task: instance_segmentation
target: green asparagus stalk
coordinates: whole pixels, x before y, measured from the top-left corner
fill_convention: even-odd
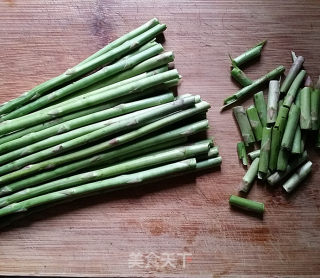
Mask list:
[[[259,163],[259,158],[255,158],[249,168],[247,172],[243,178],[241,183],[240,185],[240,189],[239,191],[244,193],[248,193],[258,173]]]
[[[309,161],[302,166],[284,183],[283,187],[287,193],[291,193],[307,176],[311,173],[312,166],[312,162],[310,161]]]
[[[300,97],[301,105],[300,125],[301,130],[302,129],[310,129],[312,128],[311,117],[311,104],[312,82],[310,76],[308,76],[305,82],[305,87],[300,91],[301,93]]]
[[[83,159],[104,151],[106,151],[115,147],[129,142],[172,124],[202,113],[210,108],[209,104],[203,101],[196,104],[194,108],[190,108],[184,111],[173,114],[157,121],[146,125],[140,128],[101,143],[95,145],[53,158],[36,164],[29,165],[26,167],[17,171],[4,175],[0,177],[0,184],[4,185],[15,180],[25,177],[43,170],[53,169],[59,166],[64,164],[73,162],[77,160]]]
[[[201,154],[209,152],[209,144],[208,143],[196,144],[189,146],[178,147],[170,150],[166,150],[156,153],[154,153],[127,161],[111,166],[97,170],[70,176],[34,187],[28,189],[29,185],[25,184],[27,189],[5,197],[0,198],[0,206],[2,207],[31,198],[53,192],[81,185],[83,184],[121,175],[126,173],[135,172],[145,169],[155,167],[161,164],[166,164],[187,159],[188,158],[196,157]]]
[[[93,95],[83,99],[66,104],[56,108],[47,108],[33,113],[28,115],[23,116],[18,119],[9,120],[4,122],[0,123],[0,135],[1,135],[23,128],[29,127],[48,120],[59,117],[72,112],[81,110],[81,109],[96,105],[101,103],[107,101],[127,95],[139,92],[173,79],[179,78],[179,73],[175,70],[171,70],[166,72],[165,72],[139,80],[135,82],[131,83],[109,90],[107,94],[102,92],[96,95]]]
[[[312,130],[318,130],[319,128],[320,107],[320,75],[314,89],[311,92],[311,120]]]
[[[237,121],[243,140],[246,146],[250,146],[248,145],[255,142],[255,138],[249,122],[248,118],[244,109],[242,106],[238,106],[233,108],[233,113]]]
[[[262,203],[250,200],[240,197],[239,196],[231,195],[231,196],[229,200],[230,205],[243,209],[249,211],[254,212],[258,214],[263,214],[264,210],[264,204]]]
[[[292,160],[287,166],[285,170],[286,171],[279,171],[275,172],[267,178],[267,181],[269,185],[274,186],[279,183],[283,180],[290,174],[298,167],[302,164],[308,160],[308,156],[306,151],[304,151],[301,156],[300,156],[296,159]]]
[[[220,109],[223,110],[238,101],[252,93],[256,91],[263,85],[270,80],[275,79],[277,79],[285,70],[284,66],[280,66],[263,76],[255,80],[254,80],[252,84],[241,89],[233,95],[229,97],[224,100],[224,106]]]
[[[2,120],[7,120],[17,118],[26,115],[46,106],[54,101],[62,98],[75,92],[79,90],[95,83],[105,78],[116,74],[131,68],[145,60],[150,58],[162,52],[164,48],[159,44],[158,44],[144,51],[126,59],[115,63],[105,67],[98,71],[92,74],[61,88],[41,97],[6,115],[2,116]]]
[[[264,179],[266,176],[268,172],[269,163],[270,153],[271,144],[272,128],[266,127],[263,128],[263,129],[261,145],[259,161],[258,174],[259,174],[258,177],[262,179]]]
[[[287,121],[289,112],[289,108],[285,107],[286,106],[281,106],[279,110],[279,111],[276,122],[274,126],[275,128],[279,129],[280,135],[280,139],[281,139],[285,130],[286,124],[287,126]],[[279,144],[280,146],[280,143]]]
[[[280,82],[277,80],[271,80],[269,83],[268,97],[267,114],[267,124],[272,125],[276,122],[277,115],[278,109],[278,105],[280,93]]]
[[[278,158],[281,144],[281,135],[280,130],[279,128],[274,126],[272,129],[271,144],[270,156],[269,163],[269,169],[272,171],[274,171],[277,167]]]
[[[289,152],[287,150],[280,148],[279,155],[278,153],[277,170],[280,171],[285,171],[287,167],[289,158]]]
[[[219,156],[219,149],[216,145],[215,147],[211,147],[208,152],[207,157],[210,158],[215,158]]]
[[[27,210],[34,207],[67,199],[71,199],[80,198],[93,193],[97,194],[110,190],[126,188],[162,177],[187,171],[196,167],[196,160],[193,158],[170,164],[135,173],[123,175],[108,179],[82,185],[50,193],[15,203],[0,209],[0,217],[10,214]]]
[[[209,159],[197,162],[196,167],[197,168],[189,170],[189,172],[197,172],[218,167],[220,166],[222,162],[222,158],[220,156],[213,158],[209,158]]]
[[[81,65],[69,69],[63,74],[35,87],[35,88],[22,95],[21,96],[6,103],[0,107],[0,114],[3,114],[11,112],[20,107],[31,100],[34,100],[40,97],[50,90],[62,85],[88,73],[100,66],[114,61],[125,55],[136,48],[146,43],[165,30],[166,26],[162,24],[158,24],[141,34],[115,48],[110,51],[103,54]]]
[[[278,110],[277,112],[278,114],[280,109],[283,105],[284,100],[282,98],[280,101],[279,99],[278,106]],[[296,103],[296,105],[297,105],[297,104]]]
[[[291,152],[293,143],[294,140],[295,132],[298,126],[300,114],[300,108],[298,107],[293,103],[291,106],[289,113],[287,124],[285,128],[284,134],[282,138],[281,147]]]
[[[297,94],[295,101],[296,106],[300,107],[301,109],[301,90],[299,90],[299,92]]]
[[[260,141],[262,137],[262,132],[263,128],[258,114],[257,110],[254,105],[252,105],[248,107],[246,111],[249,121],[255,137],[256,141]]]
[[[292,149],[292,153],[295,154],[300,154],[302,153],[301,144],[302,137],[301,134],[301,130],[299,125],[298,123],[297,129],[296,129],[293,141]]]
[[[301,69],[304,62],[304,58],[301,56],[299,56],[293,63],[289,71],[287,76],[284,81],[280,89],[280,92],[284,94],[288,92],[289,89],[292,85],[300,70]]]
[[[260,157],[260,149],[258,150],[256,150],[248,153],[249,158],[253,161],[254,159],[255,161],[255,159]]]
[[[57,140],[51,144],[49,142],[54,140],[43,142],[37,149],[34,143],[38,142],[53,136],[60,135],[60,137],[66,138],[61,134],[65,133],[69,134],[70,138],[75,138],[79,136],[79,134],[84,134],[88,133],[87,126],[99,122],[92,130],[98,129],[106,125],[105,120],[136,111],[174,101],[173,93],[168,93],[163,95],[148,98],[133,102],[125,103],[118,105],[114,107],[67,121],[31,134],[28,134],[18,139],[2,144],[1,147],[0,154],[11,152],[7,160],[2,156],[0,156],[0,164],[5,161],[9,161],[22,156],[22,154],[29,154],[33,151],[37,151],[56,144]],[[81,127],[86,130],[84,133],[79,133]],[[69,131],[77,129],[73,136]],[[22,149],[21,148],[25,146],[29,146]],[[127,115],[130,117],[131,114]]]
[[[267,123],[267,106],[263,93],[263,91],[257,92],[259,93],[254,94],[254,100],[255,106],[257,110],[262,126],[265,127]]]
[[[132,39],[141,34],[145,32],[151,28],[159,24],[158,18],[154,18],[128,33],[113,41],[104,47],[87,58],[78,64],[79,65],[85,64],[86,63],[106,53],[121,45],[127,41]]]
[[[244,141],[243,143],[242,141],[237,143],[237,152],[239,160],[241,160],[244,166],[247,166],[248,164],[248,160],[245,146]]]
[[[231,71],[231,76],[243,87],[245,87],[252,84],[253,81],[249,78],[246,75],[240,68],[238,68],[236,64],[233,64],[233,69]]]
[[[82,110],[69,114],[59,118],[54,119],[50,121],[33,126],[28,128],[22,129],[13,133],[0,137],[0,145],[22,137],[22,136],[45,129],[64,122],[93,113],[108,109],[118,105],[132,101],[150,95],[154,91],[158,91],[158,86],[147,90],[142,92],[138,95],[133,94],[124,96],[125,97],[117,98],[109,102],[105,103],[92,107],[86,108]],[[167,65],[156,70],[150,72],[144,73],[140,75],[135,77],[135,80],[141,79],[150,76],[163,72],[168,70]],[[116,84],[123,83],[120,82]],[[111,85],[113,86],[117,84]]]
[[[46,171],[36,175],[23,179],[19,180],[1,188],[0,191],[0,196],[6,195],[9,193],[15,192],[25,188],[27,185],[31,187],[41,184],[68,174],[71,174],[77,171],[90,167],[94,168],[111,165],[129,158],[159,150],[174,146],[180,143],[184,143],[189,136],[204,131],[208,128],[208,120],[204,120],[191,124],[160,134],[147,139],[142,140],[135,143],[123,146],[112,151],[103,152],[81,160],[75,161],[70,160],[70,162],[63,166],[59,167],[59,163],[56,168],[50,171]]]
[[[306,72],[305,70],[301,70],[292,83],[284,99],[283,107],[284,106],[290,108],[291,105],[294,101],[299,90],[299,88],[306,74]]]
[[[198,97],[188,97],[171,102],[152,109],[145,113],[140,113],[134,116],[126,117],[119,121],[109,124],[105,122],[101,122],[78,129],[73,132],[66,133],[48,138],[43,142],[41,141],[35,144],[30,148],[26,147],[25,152],[31,153],[31,154],[14,161],[6,164],[0,167],[0,175],[8,173],[30,164],[35,163],[70,150],[112,135],[118,132],[125,131],[148,123],[148,122],[156,120],[166,115],[194,105]],[[44,145],[53,146],[40,151],[33,153],[39,149],[46,146]],[[3,161],[8,158],[6,155],[2,155]]]
[[[260,56],[261,54],[262,49],[266,42],[266,40],[264,40],[256,45],[252,48],[243,53],[237,57],[233,59],[230,57],[232,61],[232,64],[238,66],[238,67]]]

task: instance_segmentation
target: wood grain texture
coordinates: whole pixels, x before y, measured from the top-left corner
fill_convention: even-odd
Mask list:
[[[293,49],[306,58],[305,67],[314,79],[320,72],[320,6],[318,0],[262,1],[191,1],[177,0],[109,1],[13,0],[0,2],[0,101],[5,101],[43,81],[58,74],[100,48],[105,44],[153,17],[157,17],[168,26],[165,48],[176,53],[176,66],[184,79],[178,90],[180,94],[189,92],[199,94],[213,106],[208,115],[212,126],[209,134],[214,135],[223,157],[222,170],[193,177],[185,177],[113,194],[91,198],[51,209],[38,215],[33,216],[0,233],[0,274],[65,276],[156,277],[320,277],[320,228],[319,153],[310,152],[314,165],[312,174],[294,194],[288,197],[278,189],[271,191],[261,185],[255,185],[249,195],[252,199],[264,202],[266,206],[265,216],[263,220],[229,209],[228,196],[237,192],[239,182],[244,172],[237,159],[236,144],[240,137],[230,111],[218,113],[223,100],[238,88],[230,79],[228,53],[236,55],[263,39],[269,39],[260,61],[245,69],[250,78],[256,78],[279,64],[290,65],[291,61],[289,50]],[[175,266],[162,268],[152,267],[130,268],[128,262],[131,252],[146,254],[191,253],[184,269],[181,260],[176,257]]]

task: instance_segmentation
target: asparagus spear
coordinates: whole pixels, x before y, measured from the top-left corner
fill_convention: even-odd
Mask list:
[[[87,58],[78,64],[79,65],[85,64],[85,63],[90,61],[107,52],[108,52],[121,45],[125,42],[132,39],[137,36],[143,33],[153,27],[159,24],[158,18],[154,18],[128,33],[113,41],[104,47]]]
[[[279,128],[274,126],[272,129],[271,142],[271,146],[269,164],[269,169],[272,171],[274,171],[277,167],[278,158],[281,144],[281,135],[280,130]]]
[[[260,149],[258,150],[256,150],[248,153],[248,155],[252,161],[256,159],[257,158],[259,158],[260,154]]]
[[[239,160],[241,160],[244,166],[247,166],[248,164],[248,162],[246,150],[244,142],[243,143],[242,141],[237,143],[237,152]]]
[[[259,93],[254,94],[254,100],[255,106],[257,110],[262,126],[265,127],[267,123],[267,105],[265,101],[264,94],[263,96],[263,91],[257,92]]]
[[[284,66],[280,66],[265,75],[255,80],[254,80],[252,84],[241,89],[233,95],[229,97],[224,100],[224,106],[220,109],[223,110],[236,102],[241,99],[257,90],[260,87],[270,80],[275,79],[277,79],[285,70]]]
[[[71,199],[80,198],[93,193],[99,194],[103,191],[126,188],[162,177],[183,172],[189,169],[192,169],[196,167],[196,160],[193,158],[170,164],[135,173],[123,175],[108,179],[86,184],[50,193],[15,203],[0,209],[0,217],[10,214],[27,210],[34,207],[67,199]]]
[[[189,158],[196,157],[201,154],[208,152],[209,148],[208,142],[205,143],[196,144],[189,146],[178,147],[170,150],[166,150],[126,161],[115,165],[92,171],[71,176],[30,188],[28,184],[24,187],[29,188],[5,197],[0,198],[0,205],[1,207],[38,196],[84,184],[132,172],[136,172],[145,169],[155,167],[161,164],[165,164],[183,160]]]
[[[279,110],[279,111],[276,122],[274,126],[275,128],[279,129],[280,135],[280,139],[281,139],[285,130],[286,124],[287,126],[287,121],[289,112],[289,108],[285,107],[286,106],[281,106]]]
[[[39,131],[67,121],[93,113],[114,107],[115,106],[132,101],[133,101],[142,97],[150,95],[154,91],[158,91],[158,86],[157,86],[142,92],[138,95],[133,94],[124,96],[125,97],[117,98],[109,102],[105,103],[92,107],[86,108],[82,110],[75,112],[69,114],[59,118],[27,128],[9,134],[4,136],[0,137],[0,144],[5,144],[3,143],[9,142],[16,139],[28,134]],[[168,70],[167,66],[165,66],[150,72],[144,73],[133,78],[131,78],[133,81],[142,79],[146,77],[154,75]],[[117,83],[112,85],[112,87],[117,87],[116,84],[122,85],[123,82],[126,84],[128,83],[123,81],[130,81],[128,79]],[[163,86],[162,83],[159,87],[166,87],[167,81]]]
[[[285,179],[288,175],[292,173],[295,169],[308,160],[308,156],[306,151],[304,151],[301,156],[300,156],[296,159],[291,161],[287,166],[285,170],[286,171],[278,171],[274,173],[267,178],[267,181],[269,185],[273,186]]]
[[[148,122],[156,120],[166,115],[194,105],[198,97],[188,97],[162,105],[156,108],[152,109],[145,113],[140,113],[134,116],[126,117],[119,121],[110,124],[107,122],[101,122],[83,127],[70,132],[48,138],[42,142],[41,141],[31,146],[30,148],[26,147],[24,151],[31,154],[14,161],[6,164],[0,167],[0,174],[8,173],[35,162],[38,162],[51,157],[70,150],[112,135],[118,132],[124,131],[147,124]],[[8,157],[12,158],[11,153],[2,156],[4,162]],[[33,152],[46,146],[44,145],[52,146],[40,151],[33,153]],[[13,155],[17,155],[16,151]]]
[[[268,97],[267,114],[267,124],[272,125],[276,122],[277,115],[278,109],[278,105],[280,93],[280,82],[277,80],[271,80],[269,83]]]
[[[0,184],[6,184],[10,182],[30,175],[38,172],[45,169],[45,170],[52,169],[64,164],[73,162],[77,160],[83,159],[104,151],[106,151],[122,144],[127,143],[143,136],[172,124],[202,113],[210,108],[210,105],[207,103],[202,101],[202,102],[196,104],[194,108],[190,108],[184,111],[173,114],[157,121],[146,125],[138,129],[98,144],[66,154],[35,164],[30,165],[29,166],[14,172],[4,175],[0,177]]]
[[[291,151],[295,134],[296,128],[297,130],[300,114],[300,108],[298,107],[294,104],[292,104],[290,109],[288,119],[287,124],[285,128],[284,134],[282,138],[281,147],[289,151]]]
[[[300,125],[301,130],[302,129],[310,129],[312,128],[311,119],[311,104],[312,82],[310,76],[308,76],[305,82],[305,87],[300,91],[301,93],[300,97],[301,105]]]
[[[0,123],[0,135],[23,128],[33,126],[39,123],[44,122],[57,117],[92,106],[123,96],[139,92],[173,79],[179,78],[179,74],[175,69],[142,79],[110,90],[109,89],[107,94],[100,92],[99,94],[90,96],[86,98],[66,104],[56,108],[47,108],[33,113],[28,115],[23,116],[18,119],[9,120],[4,122]]]
[[[280,171],[285,171],[287,167],[289,158],[289,152],[287,150],[280,148],[279,155],[278,153],[277,170]]]
[[[319,123],[320,105],[320,75],[314,89],[311,92],[311,120],[312,130],[318,130],[319,128]]]
[[[280,92],[284,94],[288,92],[289,89],[296,77],[302,66],[304,62],[304,58],[301,56],[299,56],[293,63],[289,71],[287,76],[284,81],[280,89]]]
[[[266,42],[266,40],[264,40],[256,45],[252,48],[243,53],[237,57],[233,59],[230,57],[233,65],[240,66],[260,56],[261,54],[262,49]]]
[[[243,107],[242,106],[238,106],[233,108],[233,113],[237,121],[243,140],[246,146],[247,146],[250,144],[255,142],[255,138],[245,111]]]
[[[197,162],[196,167],[195,169],[192,169],[187,172],[198,172],[204,170],[211,169],[220,166],[222,162],[222,158],[219,156],[214,158],[209,158],[209,159]]]
[[[301,70],[292,83],[284,99],[283,106],[290,108],[291,105],[294,101],[298,92],[300,86],[306,74],[306,72],[305,70]]]
[[[139,63],[156,55],[163,51],[163,47],[159,44],[158,44],[144,51],[126,59],[107,66],[96,72],[72,83],[68,85],[43,96],[6,115],[2,116],[2,120],[7,120],[17,118],[26,115],[46,106],[54,101],[62,98],[75,92],[79,90],[95,83],[105,78],[116,74],[123,71],[131,68]]]
[[[253,81],[249,78],[246,75],[236,64],[233,64],[233,69],[231,71],[231,76],[243,87],[245,87],[252,84]]]
[[[267,175],[268,171],[269,163],[270,152],[271,144],[271,136],[272,128],[266,127],[265,127],[263,129],[261,145],[260,154],[258,173],[259,173],[258,177],[263,179]]]
[[[299,123],[295,132],[294,139],[293,138],[292,153],[295,154],[300,154],[302,153],[301,144],[302,137],[301,134],[301,129],[299,125]]]
[[[153,57],[152,57],[142,62],[130,69],[100,81],[92,85],[82,89],[64,98],[58,100],[54,104],[63,102],[77,97],[97,90],[107,86],[110,86],[109,89],[113,88],[109,85],[114,85],[117,86],[129,83],[134,80],[134,77],[143,73],[150,71],[167,64],[174,60],[174,56],[173,52],[165,52]]]
[[[313,162],[309,161],[302,166],[284,183],[283,187],[287,193],[291,193],[306,177],[310,174],[312,167],[312,163]]]
[[[258,214],[263,214],[264,210],[264,204],[262,203],[246,199],[238,196],[232,195],[231,196],[229,200],[230,205],[235,206],[242,209],[249,211],[254,212]],[[1,214],[1,210],[0,208],[0,212]]]
[[[166,29],[166,26],[162,24],[158,24],[141,34],[115,48],[110,51],[103,54],[81,65],[79,65],[67,70],[66,72],[44,83],[39,85],[17,98],[10,101],[6,103],[0,107],[0,114],[8,113],[20,107],[31,100],[35,100],[45,94],[47,91],[55,88],[73,80],[93,70],[102,65],[112,62],[117,59],[149,41],[156,36],[161,33]]]
[[[102,127],[106,124],[105,120],[125,114],[170,102],[174,100],[173,92],[162,95],[148,98],[137,101],[121,104],[108,109],[73,119],[51,127],[24,136],[15,140],[2,144],[1,147],[0,154],[11,152],[9,157],[14,159],[22,156],[21,154],[31,153],[31,150],[41,150],[41,147],[36,149],[33,143],[38,142],[50,137],[57,135],[62,134],[67,132],[70,136],[69,138],[75,138],[79,136],[79,128],[100,122],[93,130]],[[49,146],[48,140],[42,143],[44,149]],[[4,156],[0,156],[0,165],[4,160]],[[74,136],[69,131],[73,130],[77,129]],[[25,146],[29,146],[21,150],[20,148]],[[83,134],[89,133],[86,130]],[[57,142],[53,142],[52,146]],[[17,155],[13,156],[15,152]],[[83,128],[87,130],[87,127]],[[131,114],[127,115],[130,117]]]
[[[246,111],[249,121],[255,137],[257,141],[260,141],[262,137],[262,130],[263,128],[258,114],[257,110],[254,105],[252,105],[248,107]]]
[[[248,193],[258,173],[259,163],[259,158],[255,158],[249,168],[247,172],[243,178],[241,183],[239,191],[244,193]]]
[[[135,143],[123,146],[112,151],[109,151],[97,154],[85,159],[69,163],[60,167],[57,164],[57,168],[50,171],[46,171],[28,178],[22,179],[5,186],[0,189],[0,196],[23,189],[28,185],[28,186],[32,187],[40,184],[75,172],[90,167],[95,168],[95,167],[111,165],[117,162],[134,157],[134,156],[146,154],[155,151],[163,149],[166,147],[170,147],[185,142],[188,136],[204,131],[208,128],[208,120],[203,120],[192,124],[190,124],[174,130],[146,139],[139,141]],[[90,162],[88,166],[88,161]]]

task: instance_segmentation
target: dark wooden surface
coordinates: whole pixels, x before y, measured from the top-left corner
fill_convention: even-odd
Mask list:
[[[266,206],[265,217],[261,219],[232,210],[228,207],[228,196],[236,192],[244,170],[238,162],[236,154],[236,143],[240,138],[230,111],[220,114],[219,109],[224,98],[234,92],[238,87],[230,80],[228,53],[236,55],[263,39],[268,39],[262,58],[256,63],[246,69],[247,74],[253,79],[280,64],[291,65],[289,50],[293,49],[306,58],[305,67],[314,79],[320,72],[320,1],[258,1],[187,1],[177,0],[149,1],[114,1],[12,0],[0,2],[0,101],[5,101],[43,81],[58,74],[121,35],[153,17],[157,17],[168,26],[165,48],[176,53],[176,67],[184,77],[178,92],[199,94],[213,105],[208,115],[212,127],[208,134],[214,135],[223,157],[223,165],[220,171],[204,174],[195,178],[186,177],[149,185],[141,189],[134,189],[80,201],[59,207],[31,217],[0,233],[0,274],[67,276],[108,276],[211,277],[320,277],[319,153],[310,152],[314,165],[312,174],[296,192],[288,197],[279,189],[272,191],[261,185],[255,185],[249,195],[252,199],[264,202]],[[156,262],[148,268],[146,256],[154,254],[162,259],[165,253],[174,253],[172,262],[174,266],[158,267]],[[131,267],[132,253],[144,255],[142,265]],[[182,257],[177,253],[190,253],[184,269]]]

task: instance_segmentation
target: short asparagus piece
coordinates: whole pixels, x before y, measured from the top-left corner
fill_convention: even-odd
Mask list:
[[[171,149],[162,151],[133,159],[107,167],[97,170],[70,176],[34,187],[30,188],[28,184],[26,184],[27,189],[5,197],[0,198],[0,207],[5,206],[41,195],[60,190],[69,188],[87,183],[96,181],[132,172],[136,172],[145,169],[155,167],[161,164],[168,164],[176,161],[180,161],[189,158],[196,157],[201,154],[208,152],[209,148],[208,141],[200,144],[196,144],[189,146],[178,147]]]
[[[241,183],[240,185],[240,189],[239,191],[244,193],[248,193],[258,173],[259,163],[259,158],[255,158],[249,168],[247,172],[243,178]]]
[[[0,177],[0,184],[6,184],[12,181],[20,179],[43,170],[53,169],[62,165],[92,156],[101,152],[109,150],[115,147],[132,141],[148,134],[177,122],[187,119],[195,115],[198,115],[206,111],[211,107],[207,102],[201,102],[196,104],[194,108],[190,108],[184,111],[173,114],[151,123],[132,131],[114,138],[87,148],[81,149],[35,164],[29,165],[26,167],[17,171],[4,175]]]
[[[244,109],[242,106],[238,106],[233,108],[233,113],[237,121],[243,140],[246,146],[249,146],[250,144],[255,142],[255,138],[249,122],[248,118]]]
[[[277,167],[278,158],[281,144],[281,134],[279,128],[274,126],[272,129],[272,133],[271,146],[269,164],[269,169],[272,171],[274,171]]]
[[[298,126],[300,114],[300,108],[298,107],[293,103],[291,106],[289,113],[287,124],[285,128],[284,134],[282,138],[281,147],[291,152],[293,143],[296,130]]]
[[[260,178],[263,179],[265,178],[268,172],[269,162],[270,155],[271,141],[272,128],[266,127],[264,127],[263,130],[261,146],[260,152],[258,173]]]
[[[139,113],[135,116],[131,116],[128,120],[128,116],[119,121],[109,124],[103,121],[96,124],[86,126],[70,132],[48,138],[44,142],[50,146],[49,148],[33,153],[33,148],[25,150],[31,154],[9,163],[0,166],[0,174],[2,175],[21,168],[27,165],[38,162],[65,152],[71,150],[107,137],[119,132],[139,127],[150,122],[182,109],[185,109],[195,104],[195,103],[198,98],[193,96],[171,102],[152,109],[145,113]],[[44,143],[40,141],[31,146],[36,150],[42,148]],[[8,157],[12,158],[9,152],[8,154],[1,156],[3,161]],[[89,130],[89,134],[85,132]],[[76,138],[75,135],[79,135]]]
[[[280,139],[281,139],[285,130],[286,124],[287,126],[287,121],[289,112],[289,108],[285,107],[286,106],[281,106],[279,110],[279,111],[276,122],[274,126],[274,127],[279,129],[280,133]]]
[[[296,130],[295,133],[293,142],[292,151],[293,154],[300,154],[302,153],[301,144],[302,137],[301,132],[300,126],[298,125]]]
[[[311,117],[311,104],[312,82],[310,76],[308,76],[305,82],[305,86],[300,92],[301,111],[300,120],[300,128],[303,129],[310,129],[312,128]]]
[[[4,122],[0,123],[0,135],[2,135],[19,129],[28,127],[33,126],[39,123],[47,121],[64,115],[73,112],[111,100],[116,98],[146,90],[152,87],[173,79],[179,78],[179,73],[175,70],[171,70],[166,72],[160,73],[156,75],[145,78],[132,83],[126,84],[108,91],[108,94],[101,92],[99,94],[90,96],[86,98],[76,101],[54,108],[50,108],[43,109],[28,115],[23,116],[18,119],[9,120]]]
[[[244,141],[243,143],[242,141],[237,143],[237,152],[239,160],[241,160],[244,166],[247,166],[248,164],[248,160],[245,146]]]
[[[253,161],[254,159],[255,161],[255,159],[260,157],[260,149],[258,150],[256,150],[248,153],[249,158]]]
[[[256,109],[257,109],[260,120],[263,127],[265,127],[267,123],[267,106],[263,93],[263,91],[257,92],[259,93],[254,94],[254,101]]]
[[[261,54],[262,49],[266,42],[266,40],[264,40],[256,45],[252,48],[243,53],[237,57],[231,60],[233,65],[237,65],[238,67],[260,56]]]
[[[166,29],[166,26],[162,24],[158,24],[143,33],[124,43],[110,51],[103,54],[81,65],[79,65],[67,70],[66,72],[52,79],[37,86],[19,97],[8,102],[4,104],[0,107],[0,114],[8,113],[20,107],[31,100],[37,99],[43,95],[48,91],[73,80],[93,70],[102,65],[112,62],[136,48],[146,43],[161,33]]]
[[[299,88],[306,74],[306,72],[305,70],[301,70],[292,83],[284,99],[283,106],[290,108],[291,104],[293,103],[295,99],[297,94],[298,94]]]
[[[233,95],[229,97],[224,100],[224,106],[220,109],[223,110],[238,101],[252,93],[256,91],[263,85],[270,80],[275,79],[277,79],[285,70],[284,66],[280,66],[265,75],[255,80],[254,80],[252,84],[241,89]]]
[[[231,71],[231,76],[243,87],[245,87],[252,84],[253,81],[249,78],[246,75],[240,68],[238,68],[236,64],[233,64],[233,69]]]
[[[314,88],[311,93],[311,120],[312,130],[318,130],[319,128],[320,107],[320,75]]]
[[[50,193],[15,203],[0,209],[0,217],[17,212],[26,211],[31,208],[45,204],[52,203],[68,199],[72,199],[84,197],[88,195],[96,194],[104,191],[126,188],[162,177],[187,171],[187,170],[196,168],[196,159],[189,159],[178,162],[135,173],[123,175],[108,179],[86,184]]]
[[[279,171],[285,171],[288,165],[289,156],[289,152],[287,150],[280,148],[279,155],[278,154],[277,169]]]
[[[283,185],[283,187],[287,193],[291,193],[307,176],[311,173],[312,166],[312,162],[310,161],[309,161],[306,163],[297,170]]]
[[[256,141],[260,141],[262,137],[262,132],[263,128],[258,114],[257,110],[254,105],[252,105],[248,107],[246,111],[248,119],[256,139]]]
[[[280,82],[277,80],[271,80],[269,83],[268,97],[267,114],[267,124],[272,125],[276,122],[277,115],[278,109],[278,105],[280,93]]]
[[[0,196],[26,188],[26,186],[33,187],[40,184],[75,172],[85,168],[111,165],[117,162],[134,157],[134,156],[146,154],[152,151],[162,150],[166,147],[171,147],[177,144],[186,142],[187,137],[208,129],[208,120],[203,120],[192,124],[190,124],[174,130],[131,144],[123,146],[114,150],[96,154],[88,158],[73,162],[71,159],[71,162],[65,165],[49,171],[45,171],[37,175],[34,175],[28,178],[22,179],[5,186],[0,189]],[[88,167],[88,160],[90,165]]]
[[[284,81],[280,89],[280,92],[284,94],[287,93],[290,87],[301,69],[304,62],[304,58],[301,56],[299,56],[293,63],[289,71],[287,76]]]
[[[209,159],[197,162],[196,167],[196,169],[192,169],[187,172],[196,172],[209,169],[215,168],[220,166],[222,162],[222,158],[219,156],[214,158],[209,158]]]
[[[249,211],[254,212],[258,214],[263,214],[264,210],[264,204],[262,203],[250,200],[240,197],[239,196],[231,195],[229,201],[230,205],[243,209]]]
[[[107,123],[102,121],[136,111],[174,101],[173,93],[168,93],[163,95],[148,98],[137,101],[121,104],[111,108],[73,119],[40,131],[29,134],[15,140],[10,141],[1,145],[0,154],[11,152],[6,162],[22,156],[22,154],[29,154],[33,151],[37,151],[49,147],[51,145],[55,145],[57,141],[50,145],[48,141],[52,141],[52,136],[60,135],[60,137],[65,138],[65,136],[59,134],[68,133],[65,135],[70,135],[69,138],[75,138],[79,136],[82,126],[84,131],[88,127],[86,126],[101,122],[101,124],[96,124],[96,129],[103,127]],[[41,141],[50,137],[47,141],[42,143],[43,148],[39,146],[36,150],[34,143]],[[0,164],[5,161],[4,156],[0,156]],[[73,137],[71,131],[77,129],[74,133]],[[81,134],[86,134],[90,130],[88,130]],[[23,149],[19,148],[29,145]],[[15,152],[17,155],[13,156]],[[95,130],[94,126],[92,130]]]
[[[300,156],[296,159],[292,160],[287,166],[285,170],[286,171],[278,171],[274,173],[267,178],[267,181],[269,185],[273,186],[277,184],[283,180],[290,174],[298,167],[302,164],[308,160],[308,156],[306,151],[304,151],[301,156]]]

